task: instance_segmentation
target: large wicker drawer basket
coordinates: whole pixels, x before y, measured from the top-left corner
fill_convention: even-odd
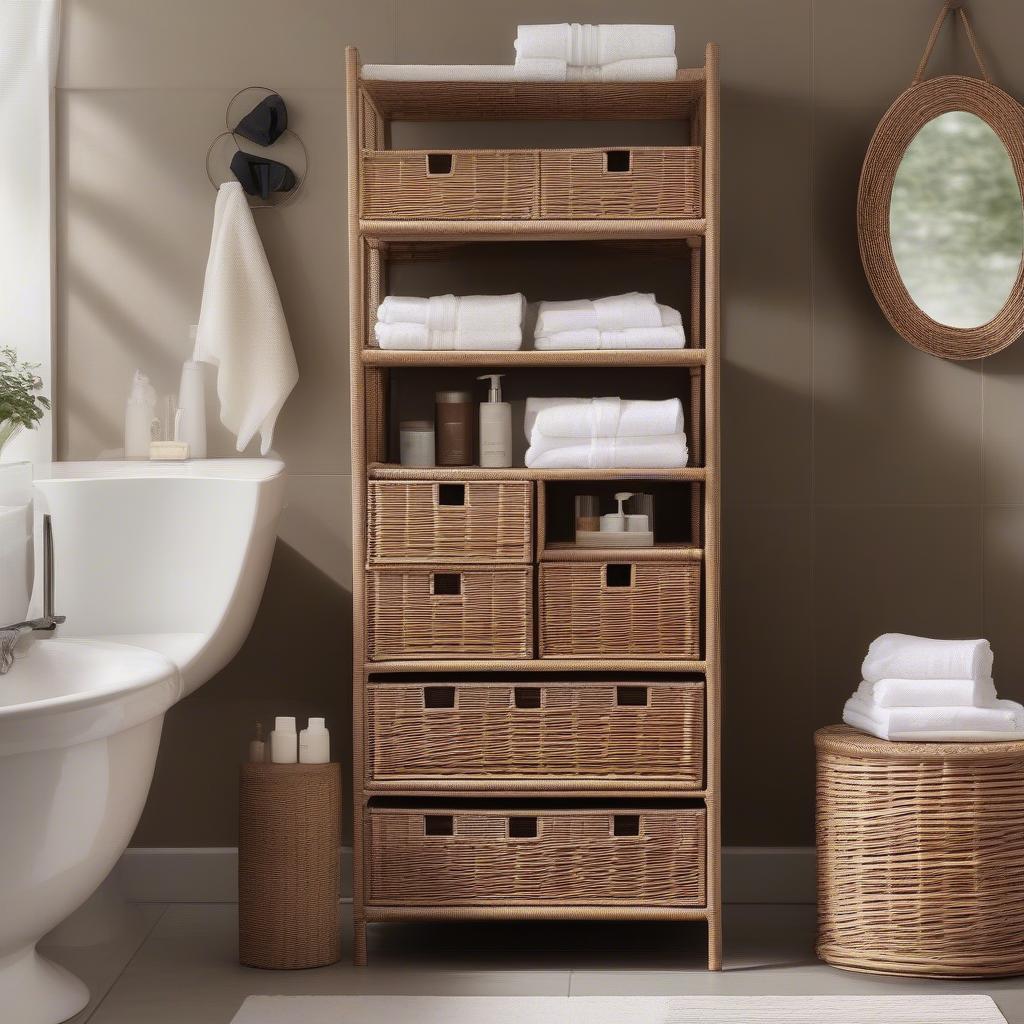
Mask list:
[[[880,740],[841,725],[817,731],[818,956],[834,966],[889,974],[963,977],[1024,974],[1024,743],[897,743]]]
[[[465,788],[605,788],[694,790],[703,787],[704,681],[554,681],[526,678],[517,683],[448,681],[441,677],[428,683],[386,681],[368,684],[366,698],[366,777],[371,788],[387,786]]]
[[[367,902],[393,906],[638,906],[699,907],[705,903],[706,812],[702,807],[668,810],[580,808],[550,809],[457,809],[440,806],[428,810],[370,807],[364,819],[365,851],[369,866]]]

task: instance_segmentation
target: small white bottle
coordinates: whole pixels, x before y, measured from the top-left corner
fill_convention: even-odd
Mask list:
[[[263,733],[263,727],[261,723],[256,724],[255,738],[249,741],[248,756],[249,763],[264,763],[266,760],[266,745]]]
[[[207,458],[207,434],[203,364],[190,359],[183,362],[178,398],[178,410],[180,416],[174,440],[188,443],[191,458]],[[198,326],[193,325],[191,329],[191,337],[194,344]]]
[[[511,404],[503,401],[500,380],[503,374],[484,374],[476,379],[490,381],[489,395],[486,402],[481,403],[479,414],[479,454],[481,467],[496,468],[506,468],[512,466],[512,450]]]
[[[275,725],[270,737],[271,745],[271,762],[276,763],[296,763],[298,759],[298,739],[296,731],[296,717],[275,717]]]
[[[328,763],[330,759],[330,741],[329,732],[325,726],[325,719],[321,717],[316,718],[310,717],[306,728],[299,733],[299,763],[314,764]]]
[[[150,455],[150,444],[152,440],[159,440],[160,422],[156,415],[157,399],[156,391],[149,379],[141,370],[136,370],[133,376],[131,388],[126,404],[124,426],[124,453],[126,459],[148,459]]]

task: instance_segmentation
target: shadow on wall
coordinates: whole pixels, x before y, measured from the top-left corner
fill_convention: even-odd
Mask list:
[[[351,792],[351,594],[279,539],[275,552],[264,597],[246,644],[228,667],[168,713],[150,797],[131,846],[231,846],[236,842],[238,770],[258,718],[269,732],[275,715],[295,715],[303,721],[310,715],[324,715],[332,735],[332,759],[342,761],[344,793]],[[350,843],[351,814],[345,806],[344,843]]]

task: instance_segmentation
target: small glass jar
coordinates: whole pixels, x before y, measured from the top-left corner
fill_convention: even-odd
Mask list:
[[[474,414],[474,403],[472,394],[467,391],[439,391],[435,395],[436,451],[437,466],[467,466],[473,464]]]
[[[431,467],[435,465],[435,434],[433,424],[425,419],[400,422],[400,462],[402,466],[421,467]]]

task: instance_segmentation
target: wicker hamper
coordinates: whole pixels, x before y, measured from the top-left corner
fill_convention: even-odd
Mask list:
[[[817,731],[818,957],[837,967],[888,974],[973,977],[1024,974],[1024,743],[915,743],[883,741],[841,725]]]
[[[294,969],[315,967],[335,963],[340,958],[340,828],[341,780],[339,764],[252,764],[241,766],[239,796],[239,960],[243,965],[271,969]]]

